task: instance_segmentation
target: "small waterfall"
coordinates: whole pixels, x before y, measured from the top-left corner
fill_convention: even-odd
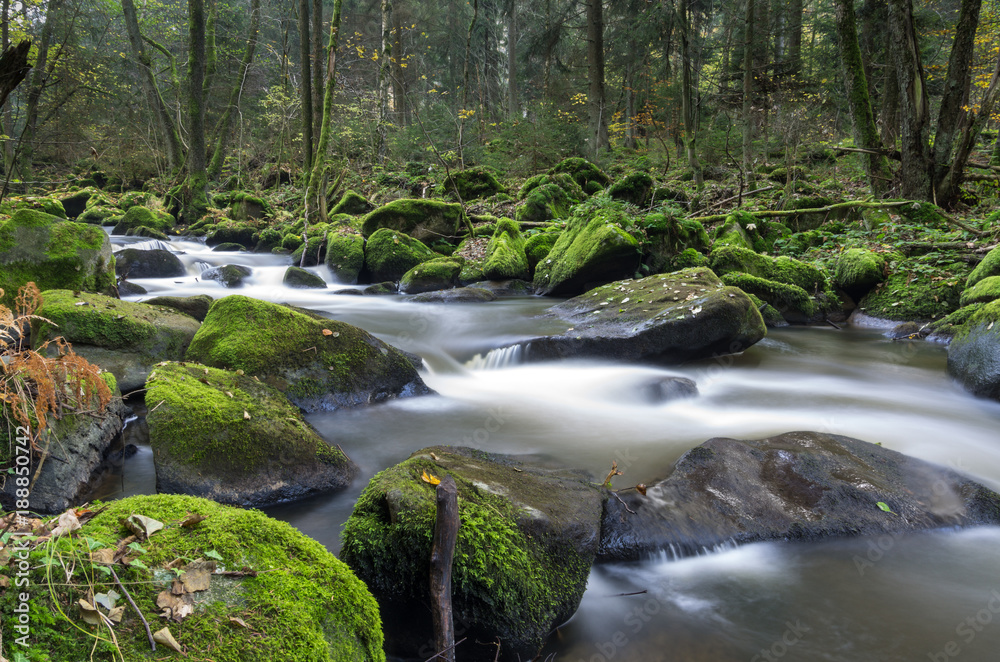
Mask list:
[[[511,345],[511,346],[494,349],[490,351],[484,356],[478,354],[471,359],[466,363],[466,367],[472,370],[491,370],[504,368],[520,364],[523,356],[523,347],[520,345]]]
[[[194,267],[201,273],[216,266],[211,264],[207,262],[199,261],[194,262]]]
[[[171,246],[169,241],[165,242],[161,240],[151,239],[129,244],[124,247],[140,250],[165,250],[173,252],[177,251]]]
[[[671,543],[665,548],[651,554],[649,560],[656,562],[672,562],[694,557],[700,557],[735,550],[740,546],[733,538],[710,546],[705,545],[701,546],[683,543]]]

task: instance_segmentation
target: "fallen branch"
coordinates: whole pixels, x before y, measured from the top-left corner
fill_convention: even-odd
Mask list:
[[[755,194],[772,190],[776,187],[772,185],[766,187],[760,188],[752,191],[746,192],[741,195],[734,196],[712,204],[707,207],[706,211],[719,207],[729,202],[739,198],[748,197]]]
[[[791,210],[760,210],[744,212],[755,217],[784,217],[814,213],[825,213],[841,209],[862,208],[894,208],[912,204],[913,201],[896,201],[882,202],[866,200],[857,200],[831,204],[818,208],[814,208]],[[687,220],[693,220],[703,223],[724,220],[730,213],[696,217],[687,217]]]
[[[621,498],[615,491],[611,491],[611,493],[622,505],[626,510],[628,512],[632,514],[636,514]]]
[[[144,616],[137,606],[133,599],[118,577],[113,567],[109,567],[110,571],[114,579],[116,584],[121,590],[130,604],[137,614],[144,626],[151,649],[154,653],[156,650],[156,644],[153,638],[149,625]]]

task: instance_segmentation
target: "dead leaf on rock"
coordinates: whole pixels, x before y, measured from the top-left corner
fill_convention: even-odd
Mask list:
[[[81,609],[81,617],[84,622],[93,625],[98,625],[102,622],[100,614],[94,606],[89,601],[79,598],[78,603]]]
[[[194,610],[191,596],[189,594],[179,595],[175,595],[168,591],[161,591],[157,596],[156,603],[158,608],[163,610],[160,614],[161,617],[179,622],[184,618],[192,614]]]
[[[167,627],[153,633],[153,638],[156,643],[161,644],[179,653],[183,653],[182,648],[174,638]]]
[[[52,530],[51,536],[53,539],[80,529],[81,525],[73,509],[66,511],[59,516],[56,528]]]
[[[238,626],[248,630],[250,629],[249,625],[242,619],[243,618],[230,616],[229,619],[230,624],[234,626]]]
[[[115,608],[109,611],[108,617],[111,621],[115,623],[119,623],[122,619],[125,608],[125,606],[123,605]]]
[[[195,513],[189,513],[189,515],[183,519],[180,523],[182,527],[189,528],[197,527],[196,526],[207,518],[207,516]]]
[[[188,592],[195,592],[207,590],[210,586],[211,575],[213,574],[216,568],[216,561],[211,561],[197,560],[188,564],[185,568],[185,572],[181,575],[180,580]]]
[[[325,329],[322,329],[322,334],[325,336],[330,336],[334,333],[331,330],[327,329],[323,328]]]
[[[106,548],[95,550],[91,553],[91,562],[104,565],[110,565],[114,563],[115,550],[111,548]]]
[[[152,534],[164,528],[164,524],[154,519],[142,515],[132,514],[125,521],[125,526],[135,534],[142,540],[148,539]]]

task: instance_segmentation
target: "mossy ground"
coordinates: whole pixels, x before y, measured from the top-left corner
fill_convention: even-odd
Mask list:
[[[894,273],[883,283],[863,298],[859,304],[861,311],[874,317],[902,321],[928,321],[942,318],[959,308],[963,288],[959,278],[947,279],[937,277],[933,272]]]
[[[143,625],[129,606],[115,631],[121,655],[113,648],[107,629],[82,623],[77,603],[91,586],[96,594],[118,588],[87,560],[90,549],[112,548],[131,533],[120,522],[133,513],[157,519],[167,526],[140,545],[146,552],[129,554],[150,569],[119,565],[116,571],[154,631],[167,625],[190,659],[209,659],[219,662],[299,662],[384,661],[381,621],[377,605],[366,588],[340,560],[287,524],[270,518],[257,511],[226,507],[207,500],[187,496],[157,495],[132,497],[109,503],[73,537],[64,536],[31,552],[30,603],[32,629],[26,658],[34,662],[63,662],[86,659],[135,662],[152,659]],[[247,571],[228,601],[214,602],[178,623],[163,621],[155,602],[157,593],[169,587],[169,580],[157,581],[153,572],[176,559],[191,560],[205,557],[208,552],[219,554],[226,569]],[[5,632],[12,632],[17,594],[13,587],[0,594]],[[180,527],[180,521],[193,512],[208,518],[193,528]],[[14,660],[13,636],[4,637],[4,654]],[[159,647],[156,656],[180,657]],[[247,628],[232,624],[233,616],[242,619]],[[63,568],[72,569],[67,582]],[[10,566],[2,572],[12,579]]]
[[[990,276],[978,281],[974,285],[963,292],[961,298],[961,305],[966,306],[975,303],[987,303],[995,300],[1000,299],[1000,276]]]

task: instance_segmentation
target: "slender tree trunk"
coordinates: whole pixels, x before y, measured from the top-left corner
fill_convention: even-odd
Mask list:
[[[325,205],[320,204],[320,197],[325,195],[322,184],[326,153],[329,148],[330,138],[332,131],[333,98],[336,86],[336,59],[339,42],[339,30],[341,19],[342,0],[335,0],[331,21],[327,51],[326,79],[324,93],[323,117],[321,128],[314,169],[310,177],[305,201],[306,215],[309,216],[311,211],[316,209],[323,210]],[[323,222],[327,219],[321,217],[319,222]]]
[[[852,123],[855,145],[860,148],[878,151],[882,146],[871,106],[856,25],[853,0],[836,0],[835,7],[836,26],[840,44],[841,61],[845,86]],[[863,154],[864,165],[869,185],[873,193],[880,193],[886,190],[891,180],[891,174],[888,162],[884,154]]]
[[[693,178],[699,191],[703,186],[703,171],[697,155],[697,126],[695,110],[695,91],[693,83],[693,51],[689,5],[690,0],[679,0],[677,13],[682,65],[681,70],[681,111],[684,129],[684,146],[689,166],[693,172]]]
[[[603,36],[604,29],[603,12],[603,0],[588,0],[586,7],[588,70],[589,87],[588,98],[589,132],[592,153],[596,159],[601,149],[606,149],[609,145],[607,126],[605,91],[605,70]]]
[[[961,127],[963,118],[966,113],[963,107],[967,104],[971,80],[970,71],[974,54],[974,43],[979,21],[981,0],[962,0],[958,22],[956,28],[945,81],[945,87],[938,115],[937,127],[935,133],[933,158],[935,195],[941,204],[950,204],[952,195],[957,192],[952,190],[950,173],[953,142]],[[946,178],[949,184],[944,184]]]
[[[200,218],[208,207],[207,190],[205,125],[205,100],[204,87],[206,71],[206,26],[204,6],[204,0],[188,0],[190,40],[188,70],[189,96],[188,120],[189,128],[189,150],[187,160],[188,173],[187,180],[188,195],[183,213],[184,221],[191,222]]]
[[[312,85],[310,59],[311,55],[309,20],[309,0],[299,0],[298,7],[299,15],[298,19],[300,43],[301,91],[302,134],[302,146],[304,173],[307,185],[313,162],[313,112]]]
[[[218,13],[218,0],[209,0],[210,5],[206,25],[206,67],[204,83],[204,93],[206,99],[211,98],[211,89],[216,71],[217,67],[216,28]]]
[[[0,134],[7,135],[9,138],[3,141],[3,155],[4,173],[11,167],[13,158],[13,141],[11,138],[14,130],[13,123],[13,116],[11,105],[8,104],[3,106],[3,121],[0,127]],[[10,45],[9,24],[10,4],[10,0],[2,0],[2,5],[0,5],[0,32],[1,48],[5,51]]]
[[[748,185],[754,181],[753,169],[753,141],[755,129],[754,120],[753,102],[755,89],[754,80],[754,50],[756,23],[756,16],[755,3],[763,0],[746,0],[744,23],[744,55],[743,80],[742,121],[743,125],[742,142],[742,164]]]
[[[34,150],[34,140],[38,119],[38,108],[42,93],[50,73],[47,61],[54,29],[62,8],[62,0],[51,0],[46,11],[44,22],[39,39],[36,60],[29,79],[25,113],[25,127],[21,137],[21,164],[25,175],[31,170]]]
[[[391,86],[393,101],[393,114],[396,124],[401,127],[409,126],[409,106],[405,103],[407,84],[407,70],[403,36],[404,30],[402,19],[403,12],[397,0],[392,13],[393,34],[392,49],[392,68],[393,74],[391,82]]]
[[[508,7],[507,71],[508,87],[508,119],[514,120],[520,116],[520,108],[518,94],[517,55],[518,26],[517,21],[517,0],[510,0]]]
[[[634,59],[630,58],[626,61],[625,69],[624,88],[624,110],[625,132],[623,142],[623,148],[634,150],[637,146],[636,131],[635,106],[635,70],[636,64]],[[629,53],[635,53],[635,44],[630,39],[629,48]]]
[[[234,119],[239,109],[239,102],[246,80],[248,71],[253,61],[260,28],[261,11],[260,0],[251,0],[251,13],[246,46],[238,71],[237,79],[232,88],[227,105],[221,117],[213,130],[211,157],[208,168],[208,174],[210,178],[215,179],[221,174],[226,149],[229,141]]]
[[[473,0],[473,16],[468,28],[465,48],[463,72],[462,95],[462,103],[459,112],[458,143],[458,152],[460,164],[464,169],[464,131],[466,119],[469,114],[468,101],[469,80],[471,55],[471,41],[473,33],[478,17],[478,0]]]
[[[802,31],[803,0],[789,0],[787,7],[788,19],[785,36],[786,45],[785,52],[785,59],[788,75],[793,76],[798,76],[801,70],[801,53]]]
[[[928,141],[929,133],[929,103],[924,74],[921,64],[912,13],[912,0],[889,0],[889,40],[899,87],[901,130],[901,195],[908,198],[927,199],[931,198],[931,158]]]
[[[954,155],[947,172],[937,189],[938,204],[950,206],[957,200],[966,165],[982,129],[990,119],[994,109],[1000,99],[1000,55],[998,55],[993,74],[981,101],[979,110],[975,113],[966,113]],[[998,136],[994,156],[1000,153],[1000,136]]]
[[[1000,166],[1000,127],[998,127],[997,135],[994,142],[994,147],[990,162],[991,165],[996,166]]]
[[[392,53],[391,48],[391,23],[392,5],[391,0],[381,0],[381,24],[382,32],[379,62],[378,97],[379,103],[377,159],[379,163],[383,163],[387,155],[388,149],[389,99],[389,82]]]
[[[324,95],[323,88],[324,81],[323,70],[323,5],[322,0],[312,0],[311,25],[311,41],[312,51],[311,66],[312,82],[311,86],[313,113],[313,140],[318,140],[321,128],[323,99]]]

